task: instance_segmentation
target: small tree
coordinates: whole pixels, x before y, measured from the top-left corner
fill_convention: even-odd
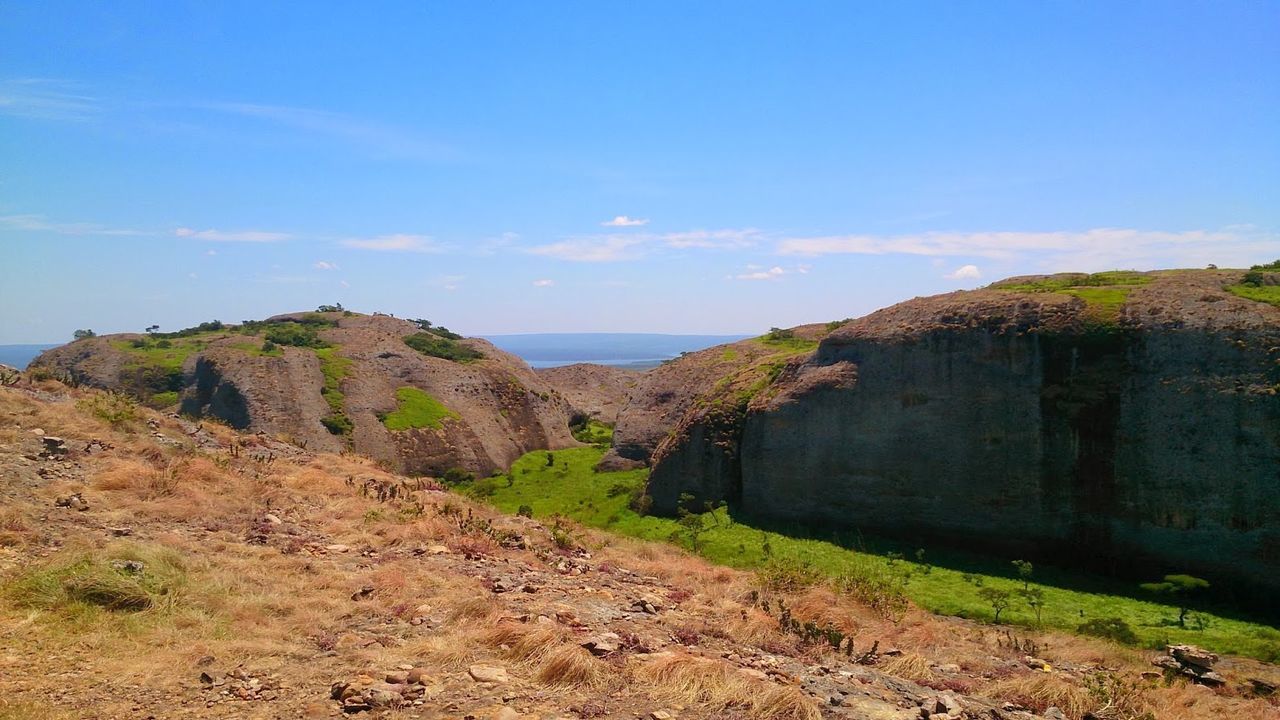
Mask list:
[[[1029,589],[1029,584],[1033,571],[1033,563],[1023,560],[1015,560],[1011,562],[1015,568],[1020,579],[1023,583],[1024,592]]]
[[[160,327],[157,323],[152,325],[145,328],[145,332],[149,334],[153,334],[159,331]]]
[[[1040,588],[1031,589],[1025,588],[1018,592],[1035,614],[1037,625],[1040,625],[1042,621],[1042,613],[1045,603],[1044,591]]]
[[[78,329],[73,332],[73,340],[79,340],[96,337],[96,333],[91,329]]]
[[[1009,591],[991,587],[983,587],[978,590],[978,595],[991,604],[994,612],[994,622],[999,624],[1001,613],[1008,608],[1011,602],[1011,594]]]
[[[1210,583],[1200,578],[1184,574],[1165,575],[1162,582],[1145,583],[1140,586],[1143,590],[1167,597],[1170,602],[1178,606],[1179,610],[1178,624],[1182,629],[1186,627],[1185,620],[1189,611],[1188,602],[1189,596],[1210,587]]]

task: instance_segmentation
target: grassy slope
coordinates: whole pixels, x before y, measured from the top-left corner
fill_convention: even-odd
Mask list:
[[[382,418],[384,425],[389,429],[395,431],[416,428],[440,428],[445,420],[460,417],[457,413],[429,394],[419,389],[407,386],[398,389],[395,394],[399,402],[398,409]]]
[[[853,538],[839,538],[843,543],[792,537],[732,522],[723,509],[706,521],[714,526],[701,537],[701,554],[712,561],[739,568],[759,567],[766,559],[763,548],[766,538],[774,558],[801,560],[833,576],[875,557],[895,572],[912,573],[905,589],[915,603],[936,613],[990,620],[992,607],[978,596],[979,587],[957,567],[963,567],[986,586],[1012,590],[1022,587],[1009,560],[968,556],[929,557],[936,553],[927,550],[925,560],[941,564],[929,567],[902,559],[892,560],[885,554],[856,552],[841,546]],[[604,452],[594,447],[551,452],[555,465],[547,466],[547,451],[527,453],[511,468],[512,486],[499,483],[490,501],[506,512],[515,512],[522,504],[532,507],[535,518],[561,513],[590,526],[644,539],[670,541],[679,527],[674,519],[638,515],[628,509],[628,490],[643,483],[647,470],[597,473],[592,469]],[[1208,625],[1204,630],[1182,629],[1166,624],[1178,615],[1176,608],[1124,595],[1137,590],[1135,586],[1040,567],[1032,584],[1045,592],[1044,624],[1072,631],[1085,620],[1114,617],[1125,620],[1148,646],[1170,641],[1195,643],[1218,651],[1276,660],[1280,655],[1280,631],[1260,625],[1201,612]],[[1017,598],[1001,619],[1021,626],[1034,624],[1034,614]]]
[[[1238,285],[1233,285],[1225,288],[1230,292],[1240,297],[1252,300],[1271,304],[1280,307],[1280,285],[1266,285],[1262,286]]]
[[[1019,292],[1048,292],[1072,295],[1084,300],[1091,314],[1098,321],[1109,324],[1118,321],[1120,311],[1133,288],[1152,282],[1150,277],[1129,271],[1107,271],[1084,276],[1047,278],[1031,282],[1014,284],[998,284],[992,287],[1001,290]]]

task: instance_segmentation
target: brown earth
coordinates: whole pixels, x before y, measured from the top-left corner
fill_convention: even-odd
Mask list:
[[[1240,271],[1168,271],[1148,274],[1151,283],[1133,288],[1116,319],[1106,322],[1083,299],[1067,294],[986,289],[911,300],[845,324],[826,337],[816,351],[783,367],[774,382],[745,400],[734,384],[707,394],[677,421],[654,455],[650,486],[655,508],[673,512],[680,493],[730,502],[757,516],[863,529],[1131,574],[1190,572],[1269,603],[1280,579],[1280,308],[1236,297],[1222,288],[1240,278]]]
[[[580,363],[571,365],[534,370],[536,374],[546,383],[557,390],[568,402],[575,414],[614,425],[630,391],[640,383],[642,376],[640,372],[602,365]]]
[[[393,720],[717,719],[1000,720],[1158,717],[1163,720],[1280,717],[1275,703],[1251,697],[1251,678],[1275,684],[1277,668],[1226,657],[1216,667],[1227,683],[1218,690],[1147,675],[1154,653],[1123,649],[1096,640],[1000,629],[913,610],[891,620],[822,586],[784,590],[746,573],[712,566],[669,546],[626,540],[567,525],[499,515],[421,480],[391,474],[352,454],[335,455],[140,408],[132,418],[103,413],[121,408],[97,391],[27,380],[0,390],[0,719],[50,719],[377,717]],[[785,606],[789,617],[844,632],[853,650],[842,653],[784,630],[778,611]]]
[[[175,384],[181,392],[181,410],[192,415],[219,419],[236,428],[280,436],[313,449],[334,452],[348,449],[367,456],[396,470],[434,476],[456,467],[484,476],[504,468],[526,451],[577,446],[568,429],[572,408],[564,398],[521,360],[480,339],[464,339],[458,342],[484,354],[481,360],[465,363],[424,355],[407,346],[402,339],[419,331],[413,323],[384,315],[325,313],[337,326],[320,330],[318,336],[333,347],[332,353],[351,364],[337,387],[343,395],[343,411],[353,426],[348,434],[332,434],[321,421],[334,412],[322,394],[325,382],[320,359],[311,348],[281,346],[279,358],[253,352],[262,339],[229,331],[210,334],[202,349],[189,355]],[[78,341],[43,353],[33,364],[93,387],[122,390],[145,399],[157,372],[120,345],[141,335],[112,335]],[[379,418],[398,409],[396,391],[405,386],[425,391],[455,414],[438,428],[424,427],[391,432]],[[293,322],[316,313],[297,313],[270,317],[266,322]]]

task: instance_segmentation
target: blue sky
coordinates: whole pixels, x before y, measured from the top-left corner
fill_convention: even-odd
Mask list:
[[[1008,275],[1068,270],[1246,265],[1280,257],[1280,2],[509,3],[6,2],[0,25],[0,343],[59,341],[81,326],[102,332],[174,329],[215,318],[230,322],[325,303],[432,319],[462,332],[610,331],[743,332],[858,315],[909,297],[979,286]]]

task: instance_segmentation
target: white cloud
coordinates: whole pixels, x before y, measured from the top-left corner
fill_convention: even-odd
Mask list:
[[[534,287],[542,288],[554,286],[555,282],[549,279],[539,279],[532,282]]]
[[[339,285],[344,288],[350,288],[350,284],[346,279],[339,281]]]
[[[342,240],[341,245],[352,248],[379,251],[389,251],[435,253],[443,252],[444,248],[440,247],[430,236],[406,234],[392,234],[368,238],[351,238]]]
[[[753,228],[744,229],[700,230],[673,233],[669,233],[659,236],[660,240],[669,247],[678,248],[737,248],[746,247],[756,244],[762,235],[760,231]]]
[[[329,271],[336,270],[339,266],[335,263],[321,260],[314,263],[313,267],[318,270]]]
[[[144,236],[153,234],[139,230],[111,228],[95,223],[62,223],[46,220],[44,216],[27,214],[0,216],[0,225],[19,230],[37,232],[49,232],[65,235],[139,236]]]
[[[198,279],[198,275],[196,273],[192,272],[187,275],[191,279]]]
[[[457,290],[466,276],[460,275],[440,275],[429,281],[430,285],[436,287],[452,292]]]
[[[528,253],[564,260],[579,262],[609,262],[635,259],[642,256],[644,252],[641,246],[646,240],[641,237],[630,237],[610,235],[576,238],[530,248]]]
[[[954,271],[944,276],[946,279],[963,280],[974,280],[982,278],[979,268],[975,265],[969,263],[958,268]]]
[[[765,269],[755,265],[747,265],[748,272],[730,276],[730,279],[746,281],[758,281],[777,280],[787,275],[798,274],[806,274],[811,267],[807,265],[798,265],[790,269],[786,269],[780,266],[775,266]]]
[[[207,250],[205,254],[208,256],[216,256],[218,251],[211,249]]]
[[[647,225],[650,221],[647,219],[640,219],[634,218],[624,215],[616,216],[611,220],[600,223],[604,227],[635,227]]]
[[[292,235],[285,233],[256,230],[232,231],[222,231],[215,229],[199,230],[183,227],[174,230],[174,235],[179,237],[218,242],[233,242],[266,243],[283,241],[290,239]]]
[[[1218,230],[1156,231],[1116,228],[1100,228],[1083,231],[1033,232],[937,232],[895,236],[849,235],[785,238],[778,242],[776,249],[782,255],[817,256],[833,254],[898,254],[951,257],[978,257],[1001,261],[1013,261],[1034,258],[1047,270],[1090,270],[1123,267],[1201,267],[1209,263],[1227,266],[1246,266],[1265,256],[1274,255],[1280,236],[1245,226],[1235,226]]]

